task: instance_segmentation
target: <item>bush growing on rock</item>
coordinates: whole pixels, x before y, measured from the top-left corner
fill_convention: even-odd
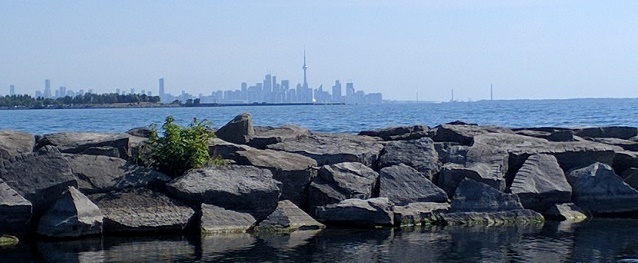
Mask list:
[[[183,127],[175,123],[175,117],[168,116],[161,128],[163,129],[163,136],[159,137],[156,125],[151,125],[151,134],[147,145],[148,149],[145,154],[144,159],[146,164],[172,177],[177,177],[192,168],[198,168],[209,162],[210,158],[208,150],[209,144],[209,139],[216,137],[208,126],[211,123],[207,121],[198,121],[195,117],[190,125]]]

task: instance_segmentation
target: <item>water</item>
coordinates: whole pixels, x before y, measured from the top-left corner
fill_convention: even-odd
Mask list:
[[[286,124],[295,124],[317,132],[329,132],[356,133],[363,130],[402,125],[427,125],[432,126],[457,120],[485,125],[494,125],[512,127],[531,127],[548,126],[571,127],[621,125],[638,126],[638,99],[576,99],[572,100],[545,100],[489,101],[454,103],[400,103],[372,105],[326,105],[304,106],[254,106],[232,107],[165,108],[80,109],[50,110],[0,110],[0,129],[20,130],[36,134],[42,134],[65,131],[123,132],[134,127],[147,126],[153,123],[161,124],[166,116],[173,115],[180,124],[187,124],[194,118],[211,120],[214,127],[219,127],[226,123],[239,113],[251,112],[255,125],[270,126],[280,126]]]
[[[328,263],[343,262],[617,262],[621,260],[635,260],[638,256],[638,220],[622,220],[598,219],[576,224],[549,222],[543,225],[508,227],[428,227],[409,230],[388,229],[366,230],[326,230],[319,232],[294,232],[289,235],[254,236],[247,234],[221,235],[202,237],[163,236],[126,238],[122,237],[94,238],[70,241],[24,243],[13,249],[0,249],[0,261],[5,262],[221,262],[324,262]]]

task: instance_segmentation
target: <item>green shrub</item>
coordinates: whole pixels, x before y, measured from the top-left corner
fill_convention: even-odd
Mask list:
[[[199,122],[195,118],[189,126],[183,127],[174,123],[174,117],[168,116],[161,128],[163,129],[163,136],[159,137],[156,125],[151,125],[151,135],[148,142],[144,160],[146,164],[174,178],[181,175],[190,168],[197,168],[209,163],[210,159],[208,150],[209,144],[209,139],[215,136],[208,126],[210,122],[204,120]]]

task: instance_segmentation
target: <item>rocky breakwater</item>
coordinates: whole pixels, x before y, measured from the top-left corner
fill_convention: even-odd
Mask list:
[[[510,129],[455,122],[431,128],[426,126],[393,127],[374,131],[362,131],[359,135],[314,133],[306,129],[289,125],[281,127],[254,127],[250,114],[245,113],[234,118],[217,132],[218,137],[210,141],[209,154],[225,159],[225,165],[211,165],[189,170],[173,178],[135,162],[149,134],[145,128],[138,128],[122,134],[66,133],[34,135],[4,129],[0,133],[0,235],[35,235],[59,238],[72,238],[101,234],[175,232],[179,233],[278,232],[300,231],[334,226],[367,227],[431,224],[482,224],[487,225],[536,223],[548,219],[581,219],[587,216],[634,216],[638,214],[638,192],[635,188],[638,168],[638,130],[632,127]]]

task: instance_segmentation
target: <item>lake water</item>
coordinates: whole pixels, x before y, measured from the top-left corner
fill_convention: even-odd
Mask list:
[[[308,232],[277,236],[260,236],[242,235],[199,237],[166,236],[152,237],[108,237],[59,242],[24,242],[12,249],[0,249],[0,262],[273,262],[564,262],[615,262],[621,260],[638,263],[638,220],[603,220],[597,219],[577,224],[549,222],[541,226],[509,227],[428,227],[407,231],[383,229],[375,230],[326,230],[318,233]],[[530,127],[551,126],[572,127],[617,125],[638,126],[638,99],[580,99],[574,100],[508,101],[492,101],[453,103],[416,103],[371,105],[261,106],[197,108],[81,109],[55,110],[0,110],[0,129],[22,130],[36,134],[70,131],[122,132],[134,127],[147,126],[153,123],[161,124],[166,116],[173,115],[181,124],[187,124],[193,117],[211,120],[216,128],[221,126],[241,112],[251,112],[255,125],[279,126],[286,124],[295,124],[319,132],[335,132],[354,133],[365,130],[391,126],[424,124],[431,126],[456,120],[488,125],[515,127]]]

